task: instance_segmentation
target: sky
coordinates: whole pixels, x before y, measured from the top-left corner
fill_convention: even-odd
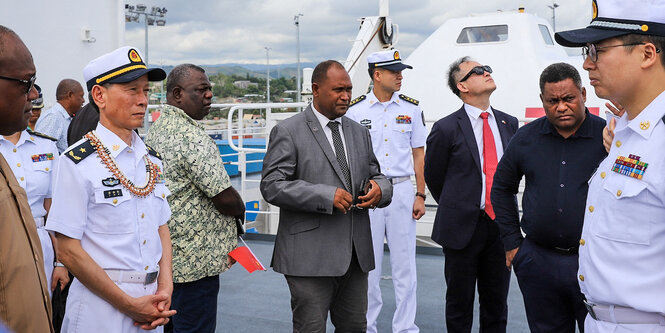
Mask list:
[[[296,29],[293,17],[300,12],[300,56],[302,62],[318,62],[328,59],[345,60],[359,29],[359,17],[378,15],[379,0],[205,0],[189,1],[167,0],[138,0],[142,2],[125,2],[129,4],[143,3],[150,6],[166,7],[166,26],[149,26],[149,63],[157,65],[175,65],[186,61],[201,65],[210,65],[226,63],[266,64],[266,47],[270,48],[270,65],[296,63]],[[475,13],[516,10],[522,4],[526,11],[547,19],[551,24],[552,11],[549,7],[553,2],[541,0],[392,0],[390,4],[390,16],[395,24],[399,25],[399,41],[395,47],[401,51],[402,58],[406,58],[424,40],[449,18],[466,16]],[[591,20],[591,0],[556,0],[556,31],[586,27]],[[144,23],[142,17],[140,23],[126,22],[125,43],[141,48],[145,47]]]

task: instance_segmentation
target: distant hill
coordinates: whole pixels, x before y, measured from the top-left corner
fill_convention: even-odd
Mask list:
[[[227,75],[232,75],[258,77],[265,77],[266,71],[266,64],[249,64],[227,63],[228,64],[204,65],[199,65],[210,75],[221,73]],[[270,74],[271,78],[284,77],[296,77],[297,65],[295,62],[291,64],[286,64],[270,65]],[[304,62],[301,65],[301,69],[308,67],[312,68],[316,66],[316,63]],[[166,71],[167,75],[175,66],[164,66],[162,68]]]

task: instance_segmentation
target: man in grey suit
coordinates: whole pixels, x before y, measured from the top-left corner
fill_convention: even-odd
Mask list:
[[[279,123],[273,128],[264,162],[260,189],[265,199],[270,203],[280,207],[280,218],[271,265],[275,271],[284,274],[290,289],[294,332],[325,332],[328,310],[337,332],[366,332],[367,276],[374,266],[371,231],[367,209],[388,206],[392,197],[392,185],[380,172],[379,163],[374,155],[368,130],[345,116],[350,101],[352,85],[348,74],[339,62],[328,60],[317,65],[312,75],[313,103],[301,113]],[[364,196],[361,186],[368,179],[371,187]]]

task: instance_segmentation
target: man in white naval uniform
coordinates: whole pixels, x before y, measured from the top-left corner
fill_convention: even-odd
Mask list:
[[[589,314],[585,321],[585,332],[665,332],[665,221],[665,109],[665,1],[638,1],[598,0],[593,2],[593,19],[587,28],[556,33],[558,44],[571,47],[583,46],[584,67],[589,73],[590,82],[599,97],[614,100],[624,107],[625,112],[616,122],[613,141],[607,158],[603,160],[590,180],[582,235],[580,241],[578,278],[581,290],[585,295]]]
[[[47,229],[56,232],[60,259],[76,277],[70,289],[62,332],[135,332],[156,328],[160,333],[174,311],[169,309],[172,290],[171,245],[167,222],[170,216],[170,211],[166,198],[170,193],[164,182],[163,169],[159,154],[146,146],[134,130],[142,125],[148,101],[149,81],[160,81],[166,77],[162,69],[147,69],[137,48],[123,47],[91,61],[83,70],[92,99],[100,111],[100,120],[97,127],[63,153],[58,168]]]
[[[369,73],[374,85],[372,91],[353,100],[346,115],[369,129],[374,152],[380,164],[382,173],[392,182],[394,190],[393,201],[389,206],[369,211],[375,259],[375,269],[370,271],[368,279],[368,295],[367,332],[377,332],[377,319],[383,305],[380,286],[385,237],[389,247],[393,283],[395,291],[396,307],[392,323],[393,332],[420,332],[415,323],[416,309],[416,292],[417,282],[415,257],[416,237],[416,221],[424,215],[425,211],[424,149],[427,133],[422,112],[418,101],[397,92],[401,89],[402,70],[413,67],[402,63],[398,50],[385,50],[368,55]],[[416,193],[410,179],[415,173]]]
[[[57,259],[54,251],[53,238],[45,229],[45,220],[52,202],[52,186],[59,155],[54,138],[27,129],[7,136],[0,136],[0,153],[4,156],[11,168],[19,184],[25,189],[32,214],[35,221],[43,254],[45,271],[50,294],[52,294],[59,281],[62,290],[69,281],[69,273]]]

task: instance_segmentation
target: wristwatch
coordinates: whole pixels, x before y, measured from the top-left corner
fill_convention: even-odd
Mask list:
[[[53,263],[54,268],[55,267],[65,267],[63,263],[56,261]]]
[[[421,192],[416,192],[415,195],[416,196],[423,198],[425,201],[426,199],[426,194],[425,194]]]

